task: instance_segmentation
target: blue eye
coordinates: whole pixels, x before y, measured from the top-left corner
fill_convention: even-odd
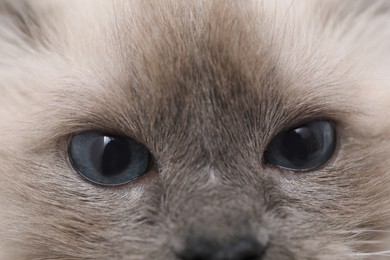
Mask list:
[[[85,178],[92,182],[103,185],[120,185],[131,181],[145,174],[149,169],[151,158],[150,152],[141,144],[129,138],[120,137],[101,133],[96,131],[85,131],[72,136],[69,142],[69,146],[68,150],[71,161],[75,169]]]
[[[266,163],[282,168],[292,170],[312,170],[326,163],[332,156],[335,150],[336,144],[336,133],[332,123],[327,120],[315,120],[284,132],[278,135],[271,141],[266,150],[264,159]]]

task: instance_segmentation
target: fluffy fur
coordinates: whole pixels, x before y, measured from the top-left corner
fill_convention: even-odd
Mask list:
[[[390,1],[341,1],[305,0],[293,1],[253,0],[190,0],[44,1],[0,1],[0,259],[175,259],[192,237],[202,235],[224,245],[239,235],[251,235],[269,243],[265,260],[300,259],[387,259],[390,254],[390,241],[386,240],[390,225]],[[156,167],[146,176],[127,185],[111,188],[94,185],[81,178],[73,169],[67,156],[67,139],[75,132],[92,129],[129,136],[145,144],[155,157]],[[262,155],[271,138],[285,129],[309,119],[327,117],[336,122],[339,140],[336,156],[323,167],[314,171],[298,174],[269,167],[262,163]]]

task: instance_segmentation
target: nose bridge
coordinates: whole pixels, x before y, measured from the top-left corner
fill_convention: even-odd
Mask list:
[[[164,180],[163,208],[162,213],[167,222],[165,226],[170,226],[171,240],[170,244],[176,253],[184,252],[186,257],[178,259],[217,259],[221,260],[230,259],[240,260],[253,255],[261,258],[262,248],[267,241],[267,232],[262,225],[264,212],[265,199],[259,185],[252,180],[242,181],[242,176],[254,174],[247,169],[234,170],[225,163],[225,168],[218,164],[213,166],[209,165],[197,168],[181,169],[176,169],[166,173]],[[202,248],[195,248],[194,252],[192,246],[187,243],[193,238],[200,238],[219,245],[215,248],[208,248],[208,243],[202,245],[207,245],[205,256]],[[243,236],[253,238],[254,243],[260,243],[260,247],[242,241]],[[235,257],[229,258],[230,254]],[[200,256],[206,258],[196,258]]]
[[[175,225],[189,233],[209,233],[211,237],[219,233],[222,236],[230,236],[239,233],[244,233],[251,229],[251,223],[254,222],[254,216],[260,216],[263,202],[259,192],[254,185],[250,186],[245,184],[245,182],[238,182],[234,180],[235,176],[229,171],[229,175],[234,179],[226,178],[226,173],[212,167],[208,166],[197,170],[189,170],[178,173],[176,178],[168,179],[166,181],[164,196],[166,202],[164,210],[169,216],[169,218]],[[237,172],[237,179],[242,173]]]

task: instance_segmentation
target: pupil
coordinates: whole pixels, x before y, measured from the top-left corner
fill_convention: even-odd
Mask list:
[[[97,139],[93,145],[91,151],[91,155],[92,161],[95,167],[102,175],[107,176],[113,176],[118,174],[122,172],[129,164],[131,159],[130,148],[128,142],[113,138],[111,137],[105,136]]]
[[[308,163],[313,155],[320,149],[318,141],[316,137],[311,130],[307,127],[302,127],[291,131],[289,131],[282,140],[282,147],[281,151],[285,158],[287,158],[293,163],[297,166],[302,166]]]

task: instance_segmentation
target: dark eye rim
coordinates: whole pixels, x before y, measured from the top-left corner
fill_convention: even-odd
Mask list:
[[[120,187],[125,185],[129,185],[131,183],[135,183],[145,178],[149,178],[149,173],[155,170],[157,165],[156,160],[148,146],[144,143],[136,139],[129,136],[124,135],[98,129],[94,129],[90,130],[86,129],[86,130],[77,131],[70,134],[66,136],[64,144],[66,146],[65,151],[65,157],[71,170],[75,173],[78,178],[89,181],[88,182],[101,187]],[[104,135],[117,138],[131,139],[138,143],[142,145],[148,150],[149,154],[149,163],[147,168],[144,174],[134,179],[124,182],[118,184],[100,183],[87,177],[78,170],[70,154],[70,147],[72,138],[79,134],[86,133],[89,132],[93,132]]]
[[[282,128],[279,132],[269,137],[266,147],[263,152],[262,157],[262,163],[265,168],[270,168],[286,174],[292,174],[297,173],[308,174],[313,172],[317,172],[326,168],[330,167],[339,155],[342,149],[342,145],[341,141],[344,133],[341,125],[338,120],[327,117],[311,117],[305,120],[294,123],[287,127]],[[316,121],[328,121],[331,125],[334,130],[335,138],[335,145],[334,150],[331,156],[322,164],[317,167],[312,168],[308,169],[293,169],[285,167],[274,165],[266,161],[265,154],[266,150],[273,139],[284,132],[290,130],[297,128],[310,123],[314,122]]]

